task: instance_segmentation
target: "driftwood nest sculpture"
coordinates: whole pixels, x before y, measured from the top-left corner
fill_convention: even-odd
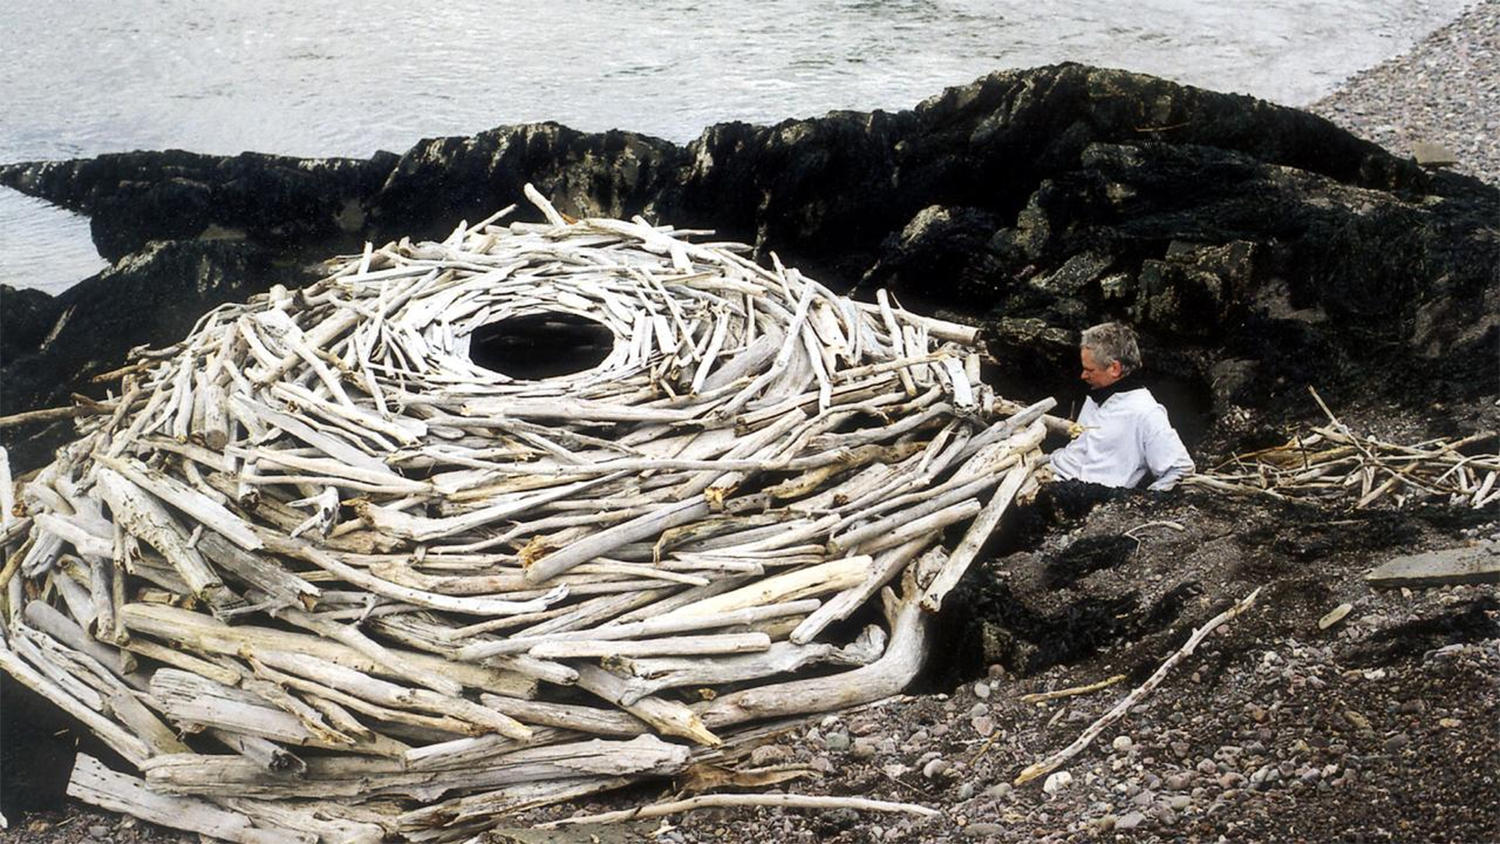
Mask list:
[[[465,225],[442,243],[396,243],[343,261],[320,283],[213,310],[175,347],[138,353],[116,396],[79,421],[80,437],[5,503],[2,668],[82,721],[137,772],[81,757],[69,789],[79,799],[173,826],[240,841],[452,840],[474,835],[504,814],[718,761],[766,720],[849,707],[899,693],[923,663],[926,625],[1014,499],[1032,487],[1048,401],[1022,410],[979,384],[973,329],[839,297],[792,269],[759,267],[737,245],[698,243],[640,221],[566,219],[529,190],[549,222]],[[474,362],[484,335],[594,332],[600,359],[549,377],[515,377]]]

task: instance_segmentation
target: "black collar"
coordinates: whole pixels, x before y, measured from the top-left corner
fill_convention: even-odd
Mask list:
[[[1145,385],[1141,382],[1136,372],[1124,376],[1108,386],[1088,391],[1088,396],[1092,398],[1097,405],[1101,405],[1110,397],[1118,393],[1127,392],[1138,389],[1144,389]]]

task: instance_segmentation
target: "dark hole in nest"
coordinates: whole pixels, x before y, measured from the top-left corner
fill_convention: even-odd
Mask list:
[[[614,335],[606,326],[590,318],[562,312],[548,312],[516,316],[481,326],[471,334],[470,358],[479,366],[517,379],[537,380],[580,372],[595,367],[607,357],[613,348]]]

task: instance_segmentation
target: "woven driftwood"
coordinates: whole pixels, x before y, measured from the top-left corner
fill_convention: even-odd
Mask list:
[[[462,226],[442,243],[394,243],[336,263],[323,282],[212,310],[180,344],[136,355],[117,397],[78,415],[79,438],[25,484],[4,521],[2,668],[80,718],[140,774],[80,766],[74,795],[156,821],[241,840],[459,839],[499,814],[683,771],[752,722],[856,705],[902,690],[922,665],[927,625],[1012,500],[1031,486],[1049,401],[1019,411],[978,381],[973,329],[904,312],[882,294],[874,304],[845,300],[790,268],[757,266],[736,245],[699,243],[641,221],[567,220],[536,196],[547,223]],[[531,381],[476,365],[471,355],[476,329],[535,315],[591,320],[610,338],[602,362]]]

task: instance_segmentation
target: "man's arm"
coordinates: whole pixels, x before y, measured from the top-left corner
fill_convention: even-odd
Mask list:
[[[1164,410],[1153,414],[1143,444],[1143,449],[1148,469],[1156,479],[1147,488],[1154,491],[1163,491],[1171,489],[1187,475],[1195,470],[1194,462],[1167,418]]]

